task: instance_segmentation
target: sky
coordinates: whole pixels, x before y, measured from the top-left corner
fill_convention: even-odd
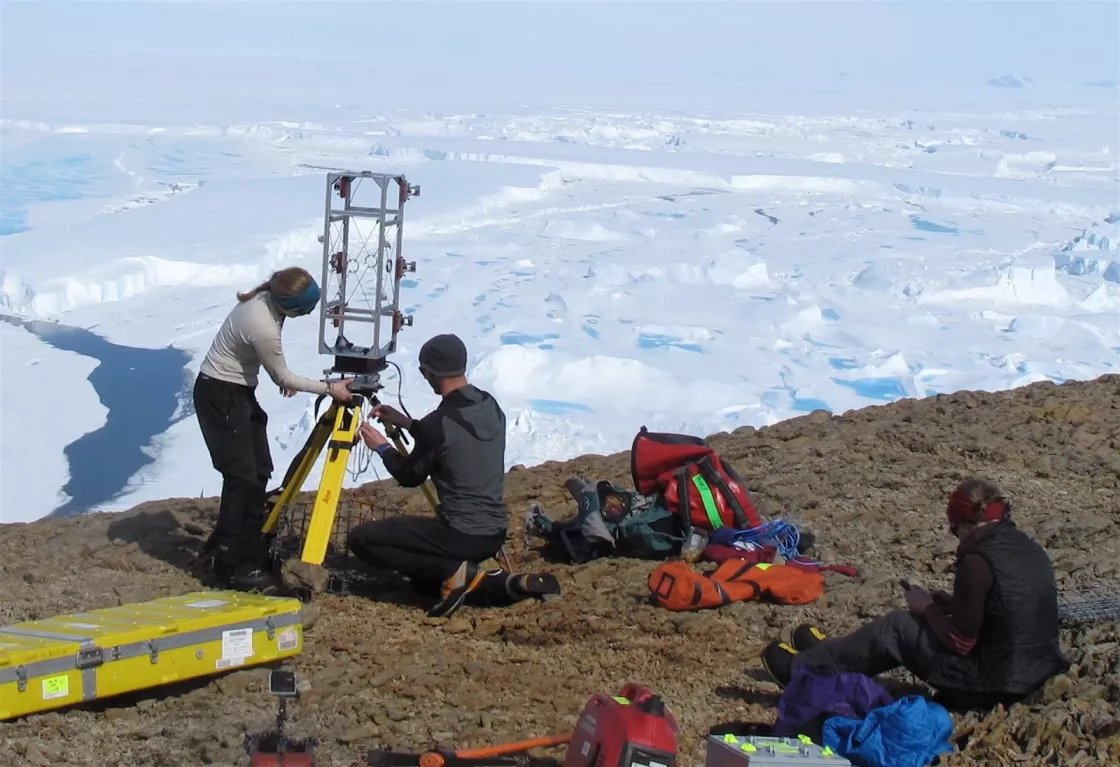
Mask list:
[[[796,2],[488,2],[203,3],[201,2],[23,2],[5,4],[5,53],[97,51],[240,55],[369,61],[386,76],[448,64],[470,64],[475,72],[539,71],[556,75],[693,76],[796,79],[836,76],[969,80],[981,69],[993,75],[1009,73],[1058,82],[1082,81],[1109,76],[1116,68],[1115,45],[1081,45],[1074,56],[1064,44],[1118,28],[1117,2],[948,2]],[[49,35],[24,34],[35,27],[51,30]],[[872,37],[875,46],[857,44]]]
[[[114,101],[118,108],[149,103],[156,109],[165,91],[199,91],[199,106],[249,90],[298,110],[300,99],[321,96],[404,107],[418,104],[496,106],[498,100],[545,101],[555,99],[626,100],[627,89],[603,90],[605,82],[661,84],[666,107],[700,91],[714,91],[734,105],[736,91],[799,88],[861,91],[872,85],[908,89],[975,85],[1006,74],[1029,77],[1038,86],[1067,86],[1117,77],[1115,38],[1107,44],[1107,31],[1120,29],[1120,4],[1113,2],[885,2],[575,2],[271,2],[146,2],[6,2],[3,8],[3,85],[10,112],[43,94]]]

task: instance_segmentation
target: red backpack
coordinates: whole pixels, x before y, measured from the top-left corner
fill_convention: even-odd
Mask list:
[[[635,488],[644,495],[660,494],[666,508],[682,517],[687,529],[693,527],[709,531],[725,526],[740,529],[759,527],[762,521],[741,478],[703,439],[687,435],[650,432],[643,425],[633,441],[631,452],[631,469]]]

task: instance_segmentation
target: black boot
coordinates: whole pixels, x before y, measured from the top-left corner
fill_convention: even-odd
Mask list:
[[[235,589],[246,591],[264,590],[277,584],[270,566],[270,536],[266,536],[259,531],[263,520],[263,515],[250,512],[247,516],[246,526],[239,541],[240,557],[232,584]],[[260,505],[260,510],[263,511],[263,487],[256,492],[260,499],[254,498]]]
[[[228,588],[231,584],[236,571],[237,560],[228,544],[212,544],[209,551],[200,557],[199,564],[201,571],[200,575],[212,580],[217,588]]]
[[[271,572],[265,568],[253,565],[243,565],[236,570],[230,584],[235,589],[247,592],[265,590],[277,584]]]

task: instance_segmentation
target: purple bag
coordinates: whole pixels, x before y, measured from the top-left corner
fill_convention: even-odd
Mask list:
[[[808,735],[818,742],[821,729],[825,720],[834,716],[863,720],[874,709],[894,703],[893,697],[869,676],[856,673],[829,674],[803,663],[796,668],[779,701],[778,718],[772,733],[780,737],[793,737],[800,734]]]

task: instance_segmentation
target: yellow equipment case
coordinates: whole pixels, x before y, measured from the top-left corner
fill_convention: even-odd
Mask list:
[[[0,628],[0,721],[222,672],[239,667],[259,665],[299,654],[303,646],[302,605],[298,599],[258,595],[232,591],[201,591],[185,595],[25,622]]]

